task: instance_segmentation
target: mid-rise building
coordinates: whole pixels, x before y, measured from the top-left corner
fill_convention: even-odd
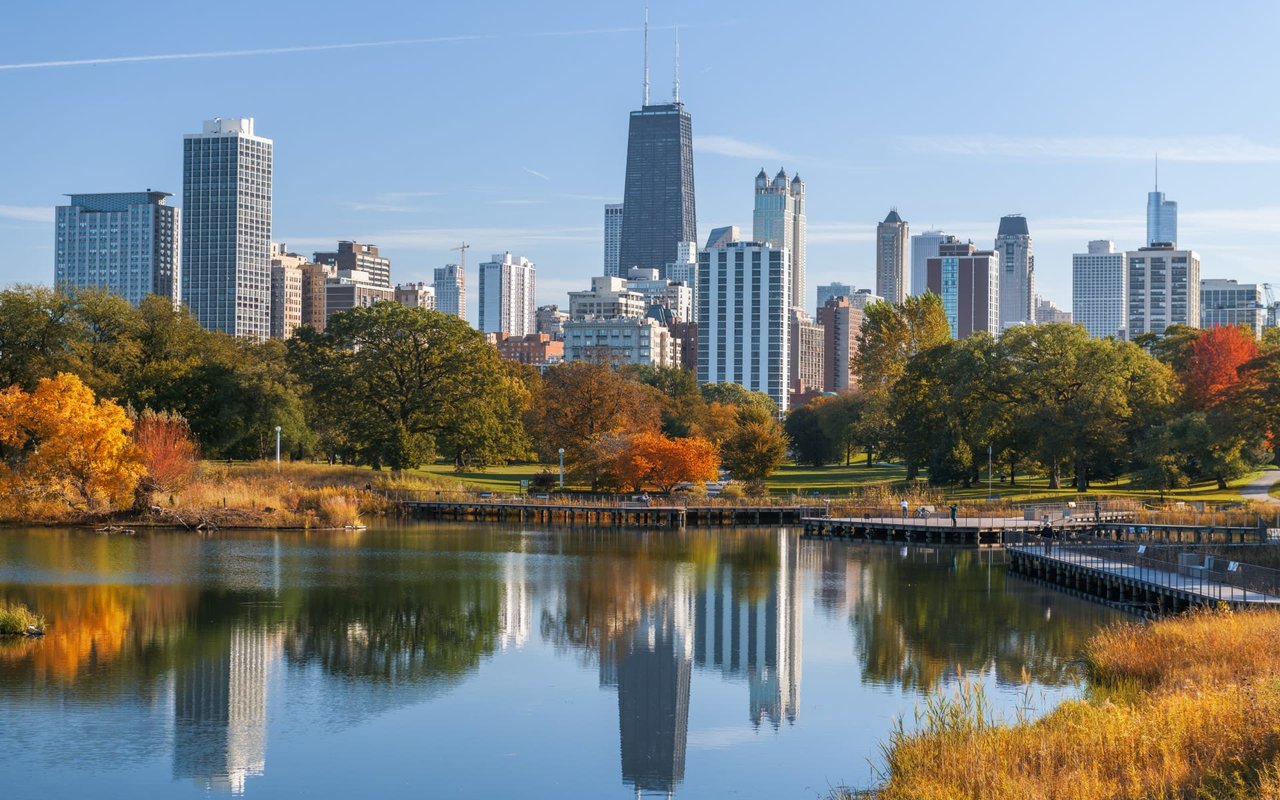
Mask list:
[[[457,264],[450,264],[443,267],[434,269],[434,281],[433,286],[435,290],[437,309],[443,313],[466,319],[465,276],[465,268]]]
[[[652,269],[632,268],[627,278],[627,290],[641,295],[647,310],[655,306],[667,309],[676,320],[683,322],[691,321],[693,312],[693,290],[684,283],[657,277],[657,271]]]
[[[54,284],[59,290],[98,289],[120,296],[135,306],[150,294],[164,297],[177,306],[181,298],[180,209],[164,204],[169,193],[148,190],[144,192],[69,195],[69,203],[56,209]]]
[[[676,260],[679,242],[697,241],[692,146],[691,118],[677,95],[670,104],[649,104],[647,79],[642,108],[630,114],[618,275],[624,274],[632,267],[664,269],[667,264]]]
[[[624,206],[620,203],[606,204],[604,208],[604,246],[603,275],[608,276],[622,276],[622,271],[620,267],[620,249],[622,233],[623,213]]]
[[[204,121],[202,132],[184,136],[182,238],[182,299],[204,328],[260,341],[270,335],[270,249],[272,226],[273,142],[254,133],[254,119],[218,119]]]
[[[784,412],[788,406],[790,340],[788,304],[792,296],[790,281],[793,274],[789,251],[758,242],[734,242],[699,252],[698,361],[698,383],[724,382],[738,384],[771,397]]]
[[[909,277],[907,264],[909,228],[908,223],[901,218],[896,209],[892,209],[883,221],[877,225],[876,240],[876,294],[895,304],[901,303],[910,294]]]
[[[676,260],[667,265],[665,278],[673,283],[680,283],[690,288],[691,312],[696,315],[697,299],[697,242],[679,242]]]
[[[1130,339],[1149,332],[1162,336],[1170,325],[1200,327],[1200,260],[1197,252],[1189,250],[1178,250],[1174,244],[1158,244],[1127,252],[1128,280],[1127,334]]]
[[[1001,218],[994,247],[1000,261],[999,288],[1001,329],[1014,325],[1034,323],[1035,274],[1033,245],[1026,219],[1020,215],[1009,215]]]
[[[325,298],[326,322],[338,313],[348,311],[354,308],[368,308],[379,302],[394,302],[397,294],[393,288],[375,283],[369,274],[360,270],[338,270],[337,275],[326,282],[326,294]]]
[[[803,307],[806,273],[806,237],[805,186],[799,176],[789,179],[785,171],[780,169],[771,182],[763,168],[755,178],[755,200],[753,218],[753,241],[769,244],[777,249],[790,250],[792,264],[791,293],[787,307]]]
[[[1203,279],[1200,283],[1200,327],[1207,329],[1222,326],[1241,326],[1250,330],[1256,338],[1260,338],[1268,323],[1263,287],[1255,283],[1239,283],[1235,280],[1221,279]]]
[[[562,362],[565,354],[565,343],[544,333],[533,333],[523,336],[510,336],[506,334],[491,334],[495,337],[495,344],[501,358],[532,366],[542,366]]]
[[[303,275],[302,264],[306,262],[302,257],[287,253],[287,244],[271,243],[271,339],[284,340],[291,338],[298,327],[302,325]]]
[[[644,317],[647,306],[644,296],[637,292],[630,290],[627,279],[619,277],[599,276],[592,278],[590,290],[569,292],[569,315],[571,319],[597,318],[606,319],[622,317]]]
[[[564,358],[566,362],[582,361],[605,364],[638,364],[659,367],[680,367],[679,351],[668,329],[655,319],[644,317],[619,317],[610,319],[573,319],[565,323]]]
[[[863,320],[863,311],[853,305],[848,297],[835,297],[825,302],[819,310],[818,322],[824,332],[822,389],[829,392],[843,392],[855,387],[857,380],[854,371],[858,350],[858,342]]]
[[[696,374],[698,361],[698,325],[696,321],[678,322],[668,326],[673,339],[678,354],[681,367]]]
[[[570,318],[569,314],[560,310],[557,304],[538,306],[535,312],[535,321],[536,333],[549,335],[553,340],[563,340],[563,325]]]
[[[1073,291],[1072,302],[1074,322],[1083,326],[1092,338],[1114,337],[1120,339],[1127,339],[1128,267],[1127,252],[1117,251],[1113,242],[1108,240],[1095,240],[1088,243],[1087,252],[1073,255]]]
[[[391,287],[391,260],[379,255],[378,246],[351,241],[339,241],[337,251],[316,252],[313,256],[314,262],[335,267],[339,271],[349,271],[356,270],[366,272],[370,277],[371,282],[380,286]]]
[[[939,245],[939,255],[927,260],[927,289],[941,298],[953,338],[964,338],[983,330],[995,337],[1000,332],[999,301],[1000,294],[999,279],[1000,255],[994,251],[979,251],[970,243],[951,243]]]
[[[479,305],[479,330],[486,333],[504,333],[514,336],[522,336],[536,332],[535,303],[535,265],[526,258],[512,255],[507,252],[502,254],[494,254],[490,261],[480,264]]]
[[[820,285],[817,287],[816,298],[816,308],[820,308],[829,300],[838,297],[852,297],[855,291],[853,286],[837,282],[830,283],[832,284]]]
[[[1073,315],[1071,311],[1065,311],[1060,308],[1050,299],[1037,296],[1034,324],[1073,324]]]
[[[924,295],[928,290],[927,263],[930,258],[937,257],[943,244],[955,244],[959,243],[956,237],[938,230],[931,230],[910,237],[911,243],[911,267],[912,295]]]
[[[852,307],[859,309],[864,309],[872,303],[884,301],[886,299],[873,293],[868,289],[858,289],[852,293],[849,297]]]
[[[395,298],[398,303],[407,307],[434,310],[436,306],[435,289],[430,285],[424,282],[411,282],[398,284],[395,290]]]
[[[802,309],[793,307],[789,309],[790,339],[790,373],[788,387],[792,397],[805,394],[814,390],[822,390],[823,384],[824,354],[824,329],[821,323],[816,322]]]
[[[305,261],[299,265],[302,281],[301,308],[301,325],[307,325],[320,332],[325,330],[328,317],[326,306],[327,285],[329,280],[337,277],[336,268]]]

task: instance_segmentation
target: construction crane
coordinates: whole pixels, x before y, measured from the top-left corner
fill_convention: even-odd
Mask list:
[[[469,244],[463,241],[460,246],[449,249],[452,251],[460,251],[460,266],[465,273],[465,256],[466,250],[470,248]]]

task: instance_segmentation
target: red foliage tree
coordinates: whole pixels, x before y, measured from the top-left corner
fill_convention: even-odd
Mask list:
[[[1229,396],[1242,380],[1241,367],[1258,355],[1259,349],[1256,341],[1246,329],[1236,326],[1219,326],[1206,331],[1195,340],[1191,347],[1191,353],[1181,377],[1186,389],[1186,399],[1193,408],[1204,410],[1216,406]]]
[[[198,449],[186,419],[175,413],[154,411],[146,408],[135,422],[132,435],[146,473],[139,486],[139,493],[146,496],[138,500],[150,504],[149,495],[154,492],[173,492],[184,488],[193,477],[199,461]]]

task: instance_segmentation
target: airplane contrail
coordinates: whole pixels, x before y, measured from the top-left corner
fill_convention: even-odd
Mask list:
[[[447,36],[362,42],[307,45],[269,48],[106,57],[5,64],[0,64],[0,70],[20,70],[147,62],[239,57],[339,50],[486,40],[500,38],[498,34],[465,34]],[[533,37],[556,37],[581,36],[636,32],[641,29],[622,27],[564,31],[532,32],[523,35]]]

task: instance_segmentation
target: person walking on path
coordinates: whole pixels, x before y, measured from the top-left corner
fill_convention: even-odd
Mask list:
[[[953,527],[957,527],[957,516],[958,508],[956,503],[951,504],[949,509],[951,522]]]
[[[1095,501],[1094,511],[1095,519],[1095,523],[1100,522],[1101,506],[1099,501]]]
[[[907,499],[903,498],[901,501],[900,506],[902,511],[902,515],[905,520],[908,517],[909,509],[909,504]]]

